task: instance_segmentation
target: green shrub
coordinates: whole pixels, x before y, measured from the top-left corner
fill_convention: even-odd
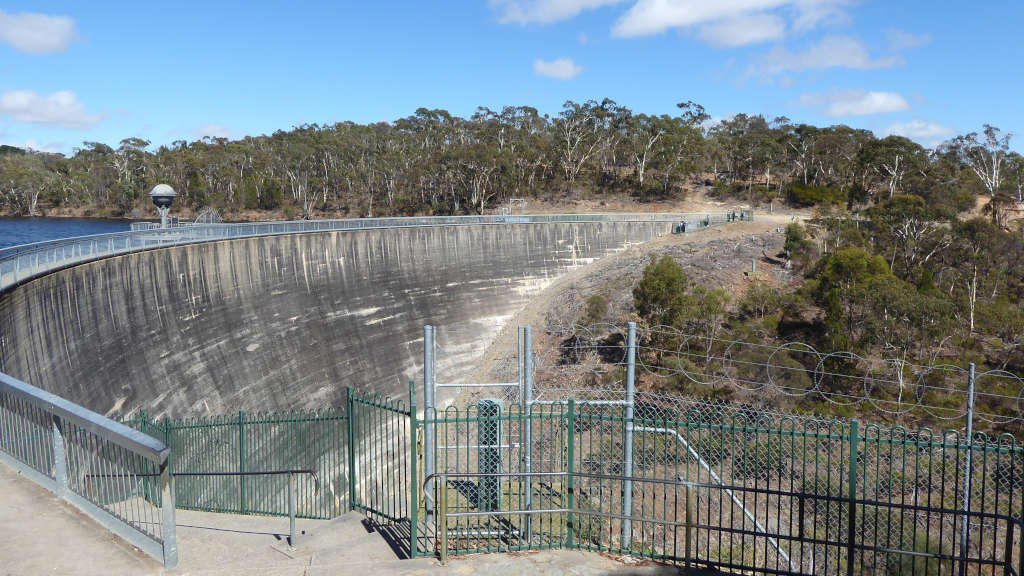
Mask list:
[[[609,309],[609,302],[607,297],[602,294],[595,294],[586,299],[586,308],[583,321],[585,325],[590,326],[604,321],[607,316]]]
[[[847,202],[847,196],[845,192],[839,189],[830,187],[805,185],[795,183],[788,186],[786,192],[788,201],[794,206],[803,207],[822,205],[832,206]]]

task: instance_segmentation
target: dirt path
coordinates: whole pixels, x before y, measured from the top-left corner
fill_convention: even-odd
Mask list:
[[[773,236],[781,238],[778,230],[794,220],[794,216],[789,214],[757,215],[755,222],[741,222],[690,234],[676,234],[664,236],[574,270],[560,278],[534,298],[510,320],[505,325],[485,352],[481,355],[478,367],[468,378],[468,382],[485,382],[493,379],[495,369],[501,362],[515,354],[517,346],[517,326],[534,326],[536,335],[547,323],[547,318],[571,288],[589,279],[628,278],[629,272],[645,265],[651,254],[674,252],[689,248],[689,252],[696,253],[710,245],[727,241]],[[738,275],[740,265],[749,267],[749,259],[734,263]]]

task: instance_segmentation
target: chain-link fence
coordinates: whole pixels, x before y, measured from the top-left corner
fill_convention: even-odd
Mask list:
[[[637,335],[631,352],[626,331],[609,325],[547,330],[544,344],[531,352],[507,357],[490,367],[490,380],[522,385],[467,390],[452,407],[427,416],[426,426],[435,426],[437,478],[425,488],[446,505],[446,530],[439,532],[434,520],[435,545],[453,553],[569,546],[763,572],[921,574],[1019,572],[1024,446],[1004,430],[1020,422],[1020,377],[997,369],[979,374],[972,382],[968,367],[915,365],[891,360],[870,361],[849,353],[825,354],[801,344],[774,346],[698,337],[659,327]],[[997,435],[934,432],[810,414],[778,400],[812,398],[831,406],[869,408],[882,420],[932,421],[965,424],[973,407],[975,420]],[[707,391],[728,390],[728,397],[674,395],[683,383]]]
[[[651,417],[638,405],[636,418],[624,418],[624,407],[572,403],[534,407],[529,415],[516,404],[496,410],[484,403],[463,409],[450,408],[423,422],[437,431],[436,476],[426,487],[438,505],[434,545],[453,553],[570,547],[761,572],[817,574],[948,574],[963,564],[970,574],[1015,573],[1020,565],[1023,447],[1007,435],[993,440],[979,436],[970,447],[957,436],[832,421],[757,418],[744,415],[681,413],[675,418]],[[975,460],[969,477],[963,473],[968,452]],[[969,505],[963,500],[966,479],[971,481]],[[626,448],[630,427],[633,433],[631,454]],[[528,428],[533,442],[523,443]]]

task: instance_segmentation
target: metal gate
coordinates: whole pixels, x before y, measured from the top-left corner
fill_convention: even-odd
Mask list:
[[[415,484],[411,475],[415,472],[410,466],[411,447],[414,441],[410,406],[401,400],[386,398],[378,394],[366,394],[349,387],[347,396],[348,432],[348,460],[350,468],[349,497],[352,510],[362,511],[381,524],[409,524],[411,517],[410,495]]]

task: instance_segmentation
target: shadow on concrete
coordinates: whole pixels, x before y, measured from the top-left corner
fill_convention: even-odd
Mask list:
[[[384,540],[398,559],[409,559],[411,556],[409,547],[411,536],[411,523],[407,520],[396,523],[386,524],[379,523],[369,518],[362,519],[362,524],[368,533],[378,533]]]

